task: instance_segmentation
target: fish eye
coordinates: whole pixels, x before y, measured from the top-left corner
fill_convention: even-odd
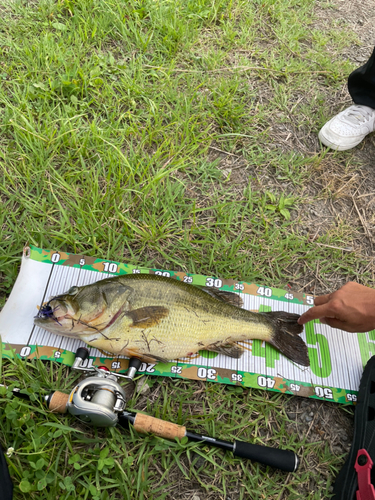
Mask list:
[[[67,294],[70,295],[76,295],[78,292],[78,288],[77,286],[73,286],[68,290]]]

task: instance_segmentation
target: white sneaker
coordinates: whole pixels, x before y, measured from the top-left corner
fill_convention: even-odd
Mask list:
[[[338,114],[330,120],[323,126],[318,135],[319,139],[324,145],[336,150],[341,151],[350,149],[358,145],[367,135],[375,130],[375,109],[361,105],[353,105]]]

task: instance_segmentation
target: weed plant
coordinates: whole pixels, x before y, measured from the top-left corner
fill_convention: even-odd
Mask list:
[[[322,200],[334,200],[341,187],[318,179],[331,157],[311,145],[311,138],[329,116],[325,93],[341,87],[352,67],[339,53],[356,40],[348,29],[330,20],[331,4],[321,0],[318,8],[327,10],[327,18],[317,23],[315,2],[308,0],[44,0],[14,0],[0,4],[0,306],[4,304],[17,276],[22,248],[26,243],[150,267],[181,270],[278,286],[308,287],[319,265],[319,286],[330,287],[333,280],[357,279],[366,284],[371,278],[363,249],[355,250],[356,228],[337,217],[312,236],[305,215]],[[334,453],[327,442],[312,443],[293,429],[285,411],[285,396],[193,382],[148,379],[153,391],[148,403],[132,399],[128,405],[228,440],[235,438],[292,449],[303,457],[300,473],[288,475],[246,462],[201,445],[166,441],[152,436],[140,437],[133,431],[87,429],[72,418],[49,414],[34,394],[44,390],[70,390],[75,382],[66,369],[33,361],[4,362],[1,375],[8,387],[19,386],[33,397],[31,402],[14,399],[9,390],[1,388],[0,440],[7,453],[17,499],[133,499],[142,500],[191,499],[195,493],[202,499],[319,499],[328,496],[332,478],[342,463],[342,457]],[[344,180],[356,166],[346,152],[339,177]]]

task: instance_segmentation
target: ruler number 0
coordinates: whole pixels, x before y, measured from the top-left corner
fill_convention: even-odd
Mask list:
[[[30,354],[31,350],[31,347],[29,346],[26,346],[22,347],[22,348],[20,352],[20,356],[22,357],[26,357]]]

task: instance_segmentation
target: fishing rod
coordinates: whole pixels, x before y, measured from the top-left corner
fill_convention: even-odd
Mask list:
[[[203,442],[207,445],[230,451],[236,457],[249,459],[287,472],[295,472],[299,465],[299,458],[295,453],[289,450],[264,446],[236,440],[232,442],[225,441],[205,435],[192,433],[183,426],[137,412],[125,411],[127,398],[124,390],[118,382],[118,377],[132,381],[142,362],[136,358],[130,358],[128,371],[126,375],[110,372],[107,367],[100,367],[84,368],[82,364],[90,354],[86,348],[81,347],[77,351],[72,369],[80,370],[86,373],[87,377],[77,384],[69,394],[57,391],[44,396],[44,400],[48,408],[55,413],[70,413],[85,423],[100,427],[109,427],[118,425],[127,429],[131,424],[138,433],[152,433],[160,437],[171,440],[180,439],[187,437],[189,441]],[[17,388],[12,391],[15,396],[25,399],[29,399],[28,395],[21,393]],[[95,375],[90,376],[93,371]]]

